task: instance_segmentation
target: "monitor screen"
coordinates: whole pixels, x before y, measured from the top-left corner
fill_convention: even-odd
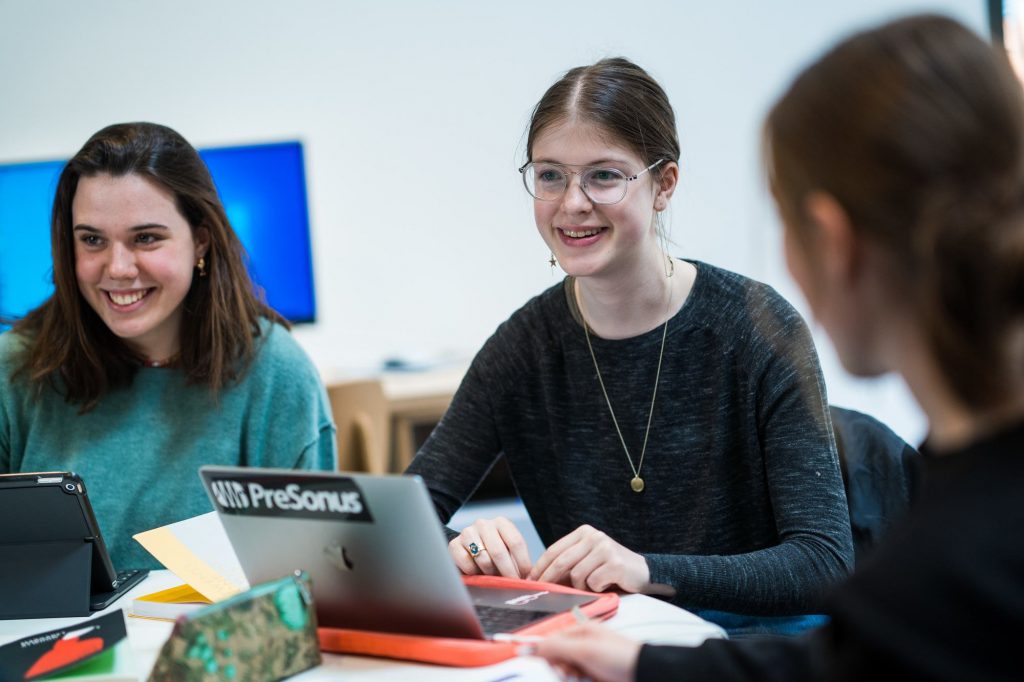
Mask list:
[[[264,290],[268,304],[293,323],[312,322],[315,318],[315,298],[302,143],[291,142],[205,149],[199,153],[208,166],[229,219],[247,252],[249,272],[256,285]],[[0,318],[16,319],[42,303],[53,291],[49,231],[50,211],[59,175],[65,162],[61,160],[0,165]]]

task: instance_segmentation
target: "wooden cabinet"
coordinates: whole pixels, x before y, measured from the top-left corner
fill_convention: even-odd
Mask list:
[[[436,424],[444,414],[467,368],[461,365],[456,367],[414,372],[387,372],[374,377],[330,379],[326,384],[337,431],[340,470],[345,471],[363,471],[377,474],[403,472],[411,461],[419,444],[415,435],[418,426]]]

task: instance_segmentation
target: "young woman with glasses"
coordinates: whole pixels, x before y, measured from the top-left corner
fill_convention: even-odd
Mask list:
[[[920,15],[888,24],[845,40],[799,76],[768,116],[764,136],[769,179],[785,228],[785,248],[790,269],[849,371],[863,376],[899,371],[929,419],[923,487],[912,511],[847,582],[825,600],[831,623],[805,638],[707,642],[696,649],[644,646],[596,625],[538,645],[541,655],[597,680],[817,680],[850,679],[1008,680],[1022,677],[1017,641],[1024,628],[1024,509],[1024,301],[1024,96],[1002,51],[948,18]]]
[[[196,471],[201,464],[243,465],[332,469],[335,459],[334,429],[327,398],[316,369],[288,333],[286,321],[259,299],[244,265],[242,246],[230,225],[207,168],[194,148],[175,131],[150,122],[112,125],[94,134],[65,166],[58,180],[51,221],[54,294],[0,337],[0,473],[72,470],[82,475],[115,564],[123,567],[156,565],[131,535],[210,510]]]
[[[547,550],[532,564],[520,532],[506,518],[482,519],[451,536],[450,553],[462,571],[560,582],[595,591],[615,589],[663,596],[732,628],[800,629],[806,620],[781,617],[815,612],[818,593],[848,572],[852,562],[850,525],[818,362],[807,328],[797,313],[771,288],[705,263],[678,259],[668,254],[662,218],[679,180],[679,148],[674,113],[662,88],[639,66],[619,57],[572,69],[543,95],[532,116],[522,180],[533,198],[537,229],[568,277],[526,304],[501,326],[475,358],[447,413],[408,469],[424,478],[444,522],[467,500],[501,453],[505,455],[517,490]]]

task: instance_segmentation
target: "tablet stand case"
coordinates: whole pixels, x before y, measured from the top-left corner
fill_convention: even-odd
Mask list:
[[[70,541],[0,545],[0,619],[42,618],[90,615],[91,576],[93,547],[91,543],[78,540]]]
[[[421,636],[347,629],[320,627],[318,631],[321,649],[326,652],[383,657],[424,662],[449,666],[472,667],[491,665],[516,656],[518,642]],[[464,583],[469,586],[536,590],[540,588],[554,592],[594,596],[595,600],[579,608],[588,619],[601,620],[609,618],[617,612],[620,597],[614,593],[595,594],[560,585],[492,576],[463,576]],[[574,614],[568,611],[544,619],[516,631],[514,635],[525,637],[551,635],[576,623]]]

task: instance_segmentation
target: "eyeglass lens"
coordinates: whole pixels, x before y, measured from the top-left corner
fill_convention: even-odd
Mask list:
[[[608,168],[587,168],[577,173],[555,164],[531,164],[523,171],[524,181],[530,194],[541,200],[555,200],[560,198],[567,188],[570,174],[578,174],[580,178],[580,186],[589,199],[596,203],[605,204],[617,203],[624,197],[628,182],[626,176],[619,170]]]

